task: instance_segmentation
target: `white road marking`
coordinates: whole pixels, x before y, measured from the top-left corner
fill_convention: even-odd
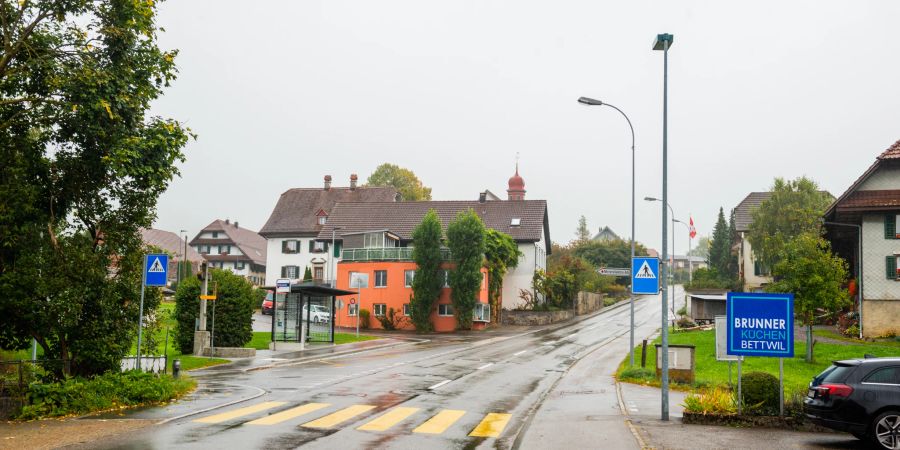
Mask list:
[[[476,370],[482,370],[487,368],[493,365],[495,363],[488,363],[484,365],[477,368]]]
[[[568,339],[574,337],[578,336],[577,335],[577,333],[574,333],[569,335],[562,339]]]
[[[451,380],[445,380],[429,387],[428,390],[434,390],[442,386],[451,382]]]
[[[513,356],[518,356],[527,352],[527,350],[523,350],[513,354]]]
[[[543,344],[545,346],[551,346],[555,345],[558,341],[551,341]]]

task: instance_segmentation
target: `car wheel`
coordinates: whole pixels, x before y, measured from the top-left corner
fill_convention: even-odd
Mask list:
[[[892,411],[887,411],[876,417],[872,425],[872,441],[880,448],[896,450],[900,448],[900,412]]]

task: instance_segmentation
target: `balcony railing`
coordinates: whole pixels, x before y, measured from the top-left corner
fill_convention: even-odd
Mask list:
[[[344,249],[342,252],[342,261],[412,261],[412,247],[393,247],[391,248],[366,248]],[[441,252],[442,260],[447,261],[451,259],[451,255],[450,250],[442,247]]]

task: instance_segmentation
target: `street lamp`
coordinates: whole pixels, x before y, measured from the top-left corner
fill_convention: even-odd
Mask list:
[[[635,256],[635,139],[634,130],[631,122],[627,115],[619,108],[607,103],[597,100],[585,97],[579,97],[578,102],[586,105],[595,106],[607,106],[612,108],[619,112],[626,120],[629,126],[631,132],[632,142],[631,148],[632,152],[632,184],[631,207],[631,260],[630,267],[631,273],[634,273],[633,263]],[[634,337],[634,299],[633,286],[631,286],[630,305],[630,365],[634,367],[634,350],[635,346]]]
[[[652,48],[655,50],[664,52],[664,72],[663,121],[662,166],[662,203],[666,205],[668,200],[667,185],[667,90],[668,64],[668,51],[674,41],[673,35],[666,33],[657,35]],[[661,367],[662,371],[661,378],[661,420],[669,421],[669,390],[668,367],[668,323],[666,299],[666,285],[663,284],[662,300]],[[662,207],[662,243],[663,261],[667,259],[666,250],[666,207]],[[666,263],[661,266],[661,277],[665,279],[667,272]]]
[[[185,261],[187,261],[187,230],[181,229],[180,233],[184,238],[184,244],[183,248],[184,250],[182,258]],[[183,269],[184,262],[179,262],[178,270],[176,275],[177,281],[180,284],[181,279],[183,275],[182,273]]]
[[[342,230],[344,227],[334,227],[332,231],[332,237],[331,254],[330,258],[331,262],[329,269],[331,270],[331,280],[332,286],[330,287],[336,288],[336,260],[334,255],[335,251],[335,234],[337,230]]]

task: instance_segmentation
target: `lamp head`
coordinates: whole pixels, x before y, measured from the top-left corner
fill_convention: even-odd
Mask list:
[[[653,44],[653,50],[666,50],[672,47],[674,43],[674,37],[672,34],[664,33],[662,34],[658,34]]]
[[[602,106],[603,102],[601,101],[586,97],[580,97],[577,102],[587,105],[598,106]]]
[[[644,200],[647,201],[660,201],[659,199],[652,197],[644,197]]]

